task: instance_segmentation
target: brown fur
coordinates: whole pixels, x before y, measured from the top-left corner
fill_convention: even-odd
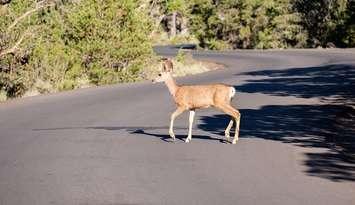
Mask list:
[[[183,107],[186,109],[190,110],[203,108],[207,108],[211,106],[219,107],[224,104],[229,104],[231,99],[229,97],[230,90],[230,86],[222,84],[212,84],[210,85],[201,85],[183,86],[179,86],[174,96],[174,99],[178,107]]]
[[[156,81],[164,81],[173,97],[177,107],[176,111],[171,115],[171,122],[169,132],[171,137],[175,139],[173,128],[174,119],[183,112],[190,109],[190,114],[189,135],[185,142],[189,142],[191,139],[191,131],[192,123],[194,115],[194,110],[202,108],[207,108],[211,106],[215,107],[219,109],[232,117],[232,119],[227,127],[225,131],[225,135],[228,140],[229,138],[229,132],[233,124],[233,120],[237,121],[236,122],[236,129],[233,144],[238,140],[239,134],[240,114],[238,110],[237,110],[231,106],[232,92],[235,92],[234,88],[230,86],[222,84],[198,85],[184,85],[180,86],[176,84],[171,74],[173,70],[173,64],[171,60],[167,59],[168,60],[164,60],[162,72],[159,76]]]

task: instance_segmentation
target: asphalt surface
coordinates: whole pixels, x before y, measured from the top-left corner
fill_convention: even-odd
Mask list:
[[[194,84],[219,82],[235,85],[238,94],[233,103],[242,113],[240,141],[235,145],[223,141],[223,130],[230,119],[215,109],[197,110],[192,142],[186,145],[183,141],[187,134],[188,114],[184,113],[175,121],[175,133],[179,139],[173,144],[168,137],[168,127],[170,115],[176,108],[164,84],[152,84],[148,82],[99,87],[15,100],[0,104],[0,205],[47,205],[52,204],[65,205],[78,204],[82,205],[195,204],[234,204],[268,204],[272,205],[327,204],[347,205],[355,204],[355,162],[345,154],[351,151],[344,136],[350,136],[346,127],[339,128],[337,122],[347,120],[344,104],[354,96],[355,64],[354,50],[289,50],[279,51],[194,52],[195,58],[219,62],[227,65],[225,69],[177,79],[177,83]],[[166,48],[156,48],[159,54],[172,55],[177,51]]]

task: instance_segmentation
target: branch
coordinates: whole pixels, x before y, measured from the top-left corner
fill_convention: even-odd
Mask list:
[[[17,23],[31,14],[43,8],[53,6],[56,4],[54,2],[48,3],[48,1],[46,0],[42,0],[44,1],[41,1],[37,3],[36,2],[36,6],[35,8],[30,10],[26,12],[22,15],[14,20],[14,21],[7,29],[7,31],[9,31],[14,27],[15,27]]]
[[[29,33],[26,31],[15,44],[12,48],[7,49],[1,52],[0,53],[0,58],[8,54],[14,53],[18,48],[19,50],[19,46],[22,42],[26,35],[27,36]]]

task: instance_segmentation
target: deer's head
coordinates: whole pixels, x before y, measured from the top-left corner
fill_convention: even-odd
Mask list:
[[[154,83],[159,82],[163,82],[167,80],[170,77],[173,70],[173,63],[170,59],[166,58],[164,58],[162,64],[162,68],[161,70],[156,78],[152,80]]]

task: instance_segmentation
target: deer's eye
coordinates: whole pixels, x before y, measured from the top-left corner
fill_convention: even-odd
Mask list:
[[[162,74],[159,73],[158,76],[160,77]]]

